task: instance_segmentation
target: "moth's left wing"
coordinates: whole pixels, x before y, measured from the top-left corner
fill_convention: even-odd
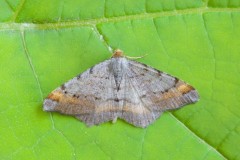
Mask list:
[[[102,123],[104,122],[113,120],[116,116],[115,112],[116,112],[115,108],[117,107],[118,103],[114,101],[114,89],[113,85],[115,85],[114,77],[109,70],[109,66],[111,59],[98,64],[87,70],[78,76],[73,78],[56,89],[45,99],[43,109],[46,111],[54,111],[69,115],[73,115],[84,122],[89,126]]]

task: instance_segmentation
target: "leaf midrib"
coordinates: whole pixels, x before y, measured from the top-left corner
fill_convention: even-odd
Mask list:
[[[152,18],[157,18],[171,16],[187,15],[192,14],[199,14],[215,12],[240,12],[240,8],[216,8],[202,7],[200,8],[195,8],[179,10],[167,11],[161,12],[147,13],[143,13],[139,14],[122,16],[112,17],[106,18],[106,17],[94,19],[82,20],[72,20],[68,21],[52,22],[42,22],[30,23],[32,22],[27,23],[7,22],[0,23],[0,31],[3,30],[18,30],[23,29],[23,28],[28,30],[35,29],[39,29],[43,30],[46,29],[67,28],[73,27],[90,26],[95,26],[102,23],[117,22],[128,20],[132,20]]]

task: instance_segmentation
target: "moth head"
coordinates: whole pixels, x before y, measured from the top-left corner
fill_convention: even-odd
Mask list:
[[[117,58],[124,57],[123,51],[119,49],[116,49],[113,54],[112,57],[113,58]]]

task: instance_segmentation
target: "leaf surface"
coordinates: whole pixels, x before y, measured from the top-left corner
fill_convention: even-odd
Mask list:
[[[168,1],[142,0],[108,0],[104,1],[94,0],[90,1],[86,0],[73,1],[55,0],[50,1],[6,0],[0,2],[0,103],[0,142],[0,159],[158,159],[210,159],[240,159],[240,99],[240,39],[240,2],[236,0],[212,0],[206,1],[172,0]],[[107,59],[111,56],[111,49],[120,48],[129,56],[149,55],[139,60],[139,61],[180,78],[196,87],[200,95],[200,101],[193,105],[189,105],[179,110],[164,113],[157,121],[145,129],[136,128],[120,120],[116,124],[107,123],[89,128],[74,118],[56,113],[47,113],[42,111],[42,101],[55,88],[95,64]]]

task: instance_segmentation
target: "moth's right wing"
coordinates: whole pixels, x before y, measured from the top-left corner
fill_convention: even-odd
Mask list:
[[[141,91],[140,96],[141,100],[149,107],[153,110],[159,111],[163,111],[171,109],[176,109],[184,105],[196,102],[199,98],[197,91],[190,85],[183,81],[175,77],[153,68],[144,64],[134,61],[129,61],[129,79],[137,89]]]
[[[121,118],[130,123],[136,126],[141,127],[146,127],[159,117],[163,111],[171,109],[175,109],[187,104],[192,103],[198,101],[198,94],[196,90],[191,86],[175,77],[169,75],[153,68],[144,64],[134,61],[129,61],[129,67],[125,79],[125,93],[129,96],[126,96],[125,102],[123,106]]]

